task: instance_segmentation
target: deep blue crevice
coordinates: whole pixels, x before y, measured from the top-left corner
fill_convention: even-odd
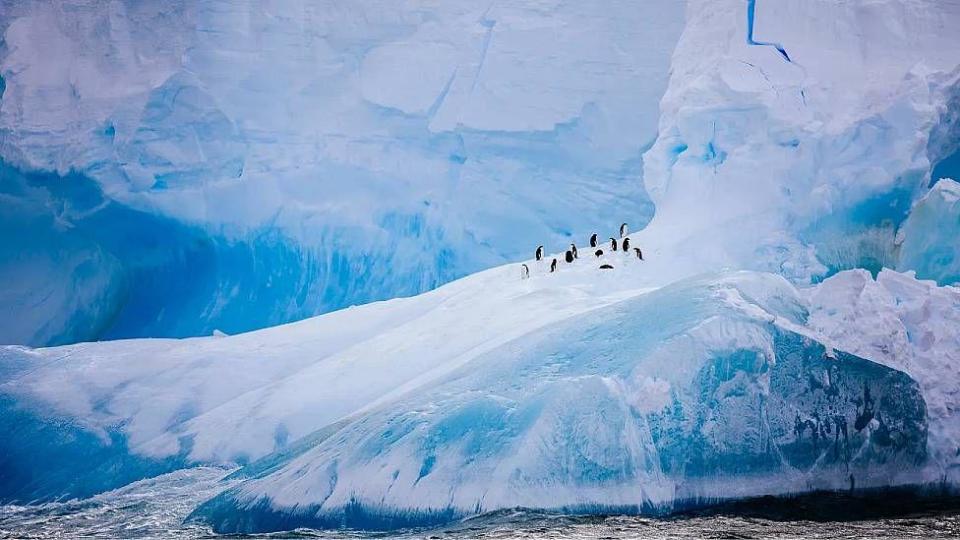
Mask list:
[[[912,189],[908,186],[902,186],[864,200],[853,206],[841,209],[812,223],[801,232],[801,239],[809,244],[817,246],[817,257],[828,270],[814,281],[819,281],[844,270],[862,268],[876,276],[883,267],[895,268],[895,234],[909,214],[912,200]]]
[[[785,49],[781,44],[773,42],[757,41],[754,38],[756,0],[747,0],[747,43],[751,45],[774,47],[783,58],[788,62],[792,63],[792,61]]]
[[[960,149],[936,163],[932,170],[929,186],[931,187],[942,178],[949,178],[960,181]]]

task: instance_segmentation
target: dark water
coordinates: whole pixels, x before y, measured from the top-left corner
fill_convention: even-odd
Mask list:
[[[960,538],[960,506],[954,502],[921,504],[907,510],[901,506],[895,518],[874,517],[843,522],[803,506],[810,502],[798,501],[784,518],[782,504],[734,506],[709,513],[693,514],[667,519],[655,519],[632,516],[589,517],[540,514],[533,512],[503,511],[477,517],[438,529],[410,531],[387,534],[305,530],[258,535],[216,536],[205,526],[181,523],[195,506],[228,486],[222,479],[229,471],[213,468],[197,468],[175,472],[88,499],[39,505],[0,507],[0,538],[129,538],[133,539],[174,538],[400,538],[414,540],[545,538],[558,539],[650,539],[697,538],[720,539],[774,538]],[[876,512],[889,513],[899,502],[891,499]],[[849,507],[859,515],[870,515],[862,508]],[[832,503],[825,506],[846,511],[848,507]],[[791,514],[812,515],[816,520],[802,519]]]

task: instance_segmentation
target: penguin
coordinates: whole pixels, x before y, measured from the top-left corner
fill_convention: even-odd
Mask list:
[[[602,249],[597,249],[595,252],[595,256],[598,258],[602,256],[604,252],[603,251]]]
[[[628,232],[628,228],[627,223],[622,223],[619,230],[620,234],[621,239],[622,238],[626,236]]]
[[[593,233],[590,238],[590,247],[597,247],[597,241],[598,235],[595,233]]]
[[[622,241],[622,251],[628,253],[629,251],[629,238],[624,238]]]
[[[639,260],[643,260],[642,253],[643,252],[639,249],[641,248],[634,248],[634,251],[636,255]]]
[[[526,264],[522,264],[521,267],[521,279],[525,279],[529,278],[529,268]]]
[[[535,257],[537,261],[538,261],[542,260],[543,256],[543,246],[541,245],[539,246],[538,246],[535,253]]]
[[[572,251],[568,250],[565,253],[565,260],[567,263],[571,263],[574,261],[574,257]]]
[[[612,251],[617,251],[617,240],[612,237],[610,237]]]
[[[550,272],[552,273],[556,271],[557,265],[557,260],[555,257],[552,261],[550,268]]]
[[[573,243],[571,243],[571,250],[573,254],[574,259],[577,259],[578,257],[578,251],[576,245]]]
[[[599,269],[604,269],[604,270],[608,269],[612,269],[614,268],[612,265],[604,263],[605,264],[600,265]]]

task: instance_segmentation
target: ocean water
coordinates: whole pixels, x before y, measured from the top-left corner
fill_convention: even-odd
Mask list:
[[[390,533],[366,533],[354,531],[324,531],[307,529],[256,535],[217,535],[203,525],[182,523],[193,507],[231,484],[222,480],[231,471],[219,468],[199,467],[174,472],[87,499],[22,506],[14,505],[0,506],[0,538],[32,539],[63,538],[190,539],[197,538],[322,538],[333,539],[396,538],[414,540],[501,539],[672,539],[699,538],[722,539],[777,538],[960,538],[960,506],[954,498],[905,507],[895,500],[879,501],[875,512],[854,511],[868,517],[824,518],[822,499],[814,503],[820,510],[810,510],[815,519],[802,519],[810,499],[787,503],[755,503],[663,519],[634,516],[568,516],[516,510],[494,512],[435,529],[401,531]],[[847,508],[841,500],[834,505],[838,515]],[[897,517],[877,516],[895,507]],[[792,505],[792,510],[784,511],[784,504]]]

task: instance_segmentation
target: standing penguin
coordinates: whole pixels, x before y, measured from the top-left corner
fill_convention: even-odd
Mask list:
[[[612,251],[617,251],[617,240],[612,237],[610,237]]]
[[[624,238],[622,242],[622,251],[627,252],[629,252],[629,238]]]
[[[598,258],[602,256],[604,252],[603,251],[602,249],[597,249],[595,252],[595,256]]]
[[[526,264],[522,264],[521,267],[521,279],[525,279],[529,278],[529,268]]]
[[[620,234],[621,239],[622,238],[626,236],[628,232],[628,228],[627,223],[622,223],[619,230]]]
[[[550,268],[550,272],[552,273],[556,271],[557,266],[557,262],[558,263],[556,258],[555,257],[552,261]]]
[[[543,258],[543,246],[541,245],[537,247],[535,254],[535,258],[538,262],[539,261]]]
[[[643,260],[642,251],[641,252],[640,248],[634,248],[635,253],[637,257],[639,260]]]
[[[597,243],[598,235],[595,233],[593,233],[590,238],[590,247],[597,247]]]
[[[568,250],[565,253],[565,260],[567,263],[571,263],[574,261],[574,257],[572,251]]]
[[[578,257],[578,252],[577,248],[575,244],[571,243],[571,250],[573,254],[574,259],[577,259]]]

